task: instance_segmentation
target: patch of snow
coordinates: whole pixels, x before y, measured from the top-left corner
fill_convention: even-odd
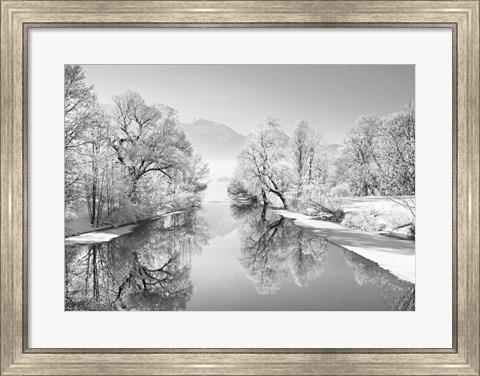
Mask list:
[[[272,211],[286,218],[294,219],[294,224],[301,227],[312,229],[321,236],[332,242],[375,262],[381,267],[389,271],[399,278],[415,284],[415,242],[388,237],[375,233],[366,232],[345,227],[337,223],[317,220],[310,216],[285,210],[274,210]]]
[[[179,214],[183,212],[182,210],[178,210],[176,211],[170,212],[157,216],[151,219],[157,219],[163,217],[172,215],[177,214]]]
[[[99,230],[77,235],[65,238],[65,245],[86,244],[92,244],[99,243],[108,242],[117,237],[133,232],[134,229],[140,225],[140,223],[136,223],[117,227],[118,228],[110,228],[106,230]]]
[[[108,242],[117,237],[122,235],[120,234],[116,234],[104,232],[96,231],[97,232],[92,232],[66,238],[65,239],[65,246],[71,245],[78,244],[94,244],[99,243]]]
[[[283,217],[291,219],[295,219],[298,220],[303,219],[307,219],[312,218],[311,216],[300,213],[294,212],[288,210],[282,209],[273,209],[272,211]]]
[[[143,222],[155,220],[164,217],[170,218],[169,217],[175,214],[179,214],[183,212],[183,210],[179,210],[170,212],[159,215],[137,223],[128,224],[114,228],[108,228],[104,229],[98,228],[97,230],[84,233],[73,236],[65,237],[65,245],[86,244],[92,244],[99,243],[108,242],[117,237],[125,235],[130,233]]]
[[[342,207],[345,213],[355,213],[365,211],[375,211],[384,215],[402,215],[410,216],[409,210],[388,198],[383,196],[366,196],[364,197],[349,197],[339,198],[338,202]],[[413,202],[415,201],[415,196],[404,196]]]
[[[107,228],[111,227],[110,225],[106,225],[97,227],[93,227],[90,223],[90,219],[87,212],[85,211],[79,213],[76,219],[65,223],[64,236],[71,236],[79,234],[84,233],[101,230]]]

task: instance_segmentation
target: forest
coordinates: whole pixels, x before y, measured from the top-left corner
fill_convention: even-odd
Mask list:
[[[169,208],[190,207],[200,204],[200,191],[205,190],[208,171],[206,163],[194,151],[190,142],[179,128],[176,111],[168,106],[157,104],[147,104],[139,94],[129,91],[113,96],[114,108],[106,108],[98,103],[93,86],[87,85],[83,68],[77,65],[65,65],[64,93],[65,137],[65,220],[67,224],[86,218],[91,226],[118,225],[152,217]]]
[[[303,213],[320,215],[322,219],[328,219],[340,222],[350,227],[365,227],[365,222],[372,221],[367,216],[379,214],[372,211],[368,213],[360,212],[360,218],[346,217],[344,206],[347,197],[353,197],[353,201],[361,201],[363,197],[379,196],[404,210],[401,218],[396,218],[398,227],[409,226],[414,233],[415,217],[415,109],[413,104],[407,104],[402,111],[382,117],[374,115],[363,115],[359,117],[335,156],[328,152],[328,145],[320,133],[303,120],[298,122],[291,138],[283,132],[278,119],[271,116],[267,117],[250,136],[248,144],[237,159],[237,167],[228,188],[230,196],[249,201],[281,207]],[[371,230],[378,230],[382,228],[367,228]]]
[[[97,93],[86,77],[89,68],[76,65],[65,65],[65,144],[65,310],[413,310],[415,306],[415,242],[415,221],[415,107],[411,102],[388,115],[363,114],[345,124],[350,129],[340,144],[330,144],[319,130],[330,131],[334,127],[321,117],[314,124],[303,120],[287,123],[269,115],[248,135],[237,133],[225,124],[201,118],[188,123],[181,123],[176,110],[166,105],[148,101],[137,92],[121,90],[135,85],[118,85],[119,93],[112,93],[96,81]],[[236,127],[246,134],[251,124],[242,120]],[[302,104],[291,104],[292,110],[306,111]],[[172,101],[185,114],[181,102]],[[157,98],[156,90],[149,98]]]
[[[169,211],[200,206],[203,192],[207,187],[209,176],[208,164],[197,154],[181,127],[174,109],[162,104],[149,104],[137,93],[128,91],[112,96],[113,105],[101,105],[97,100],[93,86],[87,85],[84,69],[77,65],[65,65],[64,113],[65,117],[65,213],[66,229],[76,223],[87,222],[90,227],[115,226],[153,217]],[[394,206],[402,208],[402,214],[389,221],[388,228],[408,228],[408,234],[414,236],[415,228],[415,111],[413,103],[409,103],[400,111],[382,117],[372,114],[360,115],[334,155],[328,150],[330,146],[319,131],[304,120],[298,121],[291,136],[284,132],[277,117],[268,116],[247,139],[246,144],[237,159],[237,165],[228,187],[230,197],[300,212],[339,222],[349,227],[378,231],[387,226],[376,210],[348,213],[346,198],[383,197]]]

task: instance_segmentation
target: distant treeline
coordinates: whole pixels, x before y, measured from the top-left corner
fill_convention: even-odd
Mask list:
[[[93,86],[86,85],[84,69],[76,65],[66,65],[64,87],[65,143],[65,215],[67,223],[87,214],[92,225],[113,224],[132,221],[154,215],[164,208],[191,205],[199,201],[198,193],[206,187],[205,180],[208,174],[207,166],[194,151],[191,144],[177,124],[176,110],[163,105],[147,105],[140,95],[129,91],[113,97],[114,109],[108,112],[98,103]]]

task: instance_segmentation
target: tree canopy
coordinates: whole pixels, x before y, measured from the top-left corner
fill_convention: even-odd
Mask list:
[[[414,205],[410,199],[408,204],[403,197],[415,194],[415,110],[413,104],[407,104],[403,110],[383,117],[372,114],[360,115],[336,155],[332,155],[327,151],[328,146],[318,130],[303,119],[296,123],[291,139],[282,131],[279,120],[270,116],[258,126],[237,161],[237,167],[229,187],[229,192],[232,196],[241,195],[254,201],[302,210],[308,209],[325,213],[337,220],[341,220],[344,214],[334,198],[351,195],[365,196],[378,195],[390,197],[409,209],[414,215]]]
[[[208,168],[199,155],[196,155],[190,142],[179,127],[175,110],[165,105],[157,104],[151,105],[146,103],[140,94],[129,91],[113,97],[114,105],[113,109],[100,105],[96,98],[93,86],[87,84],[84,69],[77,65],[65,65],[65,202],[67,223],[81,217],[86,211],[92,226],[125,223],[152,216],[171,207],[185,207],[196,205],[200,199],[201,192],[205,189],[208,175]]]

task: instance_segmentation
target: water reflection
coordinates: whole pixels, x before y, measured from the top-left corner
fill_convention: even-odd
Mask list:
[[[343,256],[345,263],[350,269],[358,286],[363,287],[369,285],[376,288],[384,302],[387,310],[414,310],[414,285],[399,279],[370,260],[329,242],[316,234],[315,230],[309,230],[295,225],[291,221],[256,206],[233,206],[233,216],[240,222],[241,256],[240,261],[249,279],[253,281],[257,292],[261,294],[275,294],[281,289],[282,281],[291,274],[296,285],[301,288],[307,288],[310,282],[320,277],[329,264],[328,252],[338,252]],[[343,272],[340,268],[336,268],[339,274]]]
[[[298,287],[307,287],[308,281],[318,277],[322,272],[325,261],[326,240],[304,230],[281,217],[270,212],[265,212],[263,208],[247,207],[234,207],[233,212],[234,217],[240,222],[241,251],[242,255],[240,261],[248,276],[254,283],[259,294],[272,294],[280,290],[280,282],[291,272]]]
[[[231,206],[226,202],[206,205],[202,210],[194,210],[142,224],[132,233],[115,239],[107,243],[71,246],[65,247],[65,310],[415,310],[415,292],[413,284],[400,280],[373,262],[327,241],[314,231],[298,227],[288,220],[260,207]]]
[[[189,211],[146,223],[133,233],[116,239],[107,243],[66,247],[66,264],[65,281],[66,299],[65,306],[66,310],[183,310],[190,299],[193,287],[190,277],[191,257],[200,251],[208,242],[208,227],[203,218],[199,217],[197,211]]]
[[[357,254],[349,251],[341,247],[337,247],[345,259],[346,264],[352,269],[356,283],[360,286],[364,286],[369,285],[376,286],[387,305],[389,310],[415,310],[415,289],[413,284],[401,280],[396,277],[384,269],[379,267],[376,263]]]

